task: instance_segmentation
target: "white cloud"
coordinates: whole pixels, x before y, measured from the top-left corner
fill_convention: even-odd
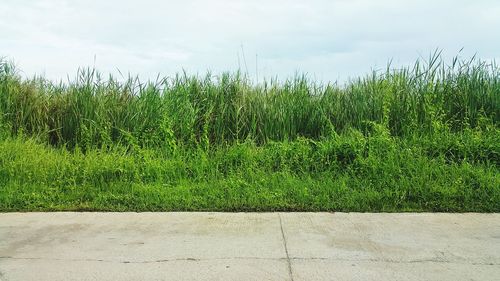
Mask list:
[[[500,55],[500,38],[494,34],[500,29],[500,1],[443,0],[439,1],[355,0],[326,0],[296,1],[286,0],[264,1],[220,0],[212,1],[190,0],[177,1],[61,0],[2,0],[0,7],[0,55],[14,59],[27,76],[41,73],[52,79],[65,79],[67,75],[73,75],[78,67],[95,65],[104,72],[116,73],[116,69],[155,78],[157,73],[171,75],[184,69],[191,73],[234,71],[238,66],[238,57],[242,57],[241,45],[243,45],[249,71],[252,75],[256,72],[255,61],[257,53],[259,77],[288,77],[298,71],[322,80],[344,80],[348,77],[368,73],[372,68],[383,67],[391,57],[396,64],[409,64],[420,56],[426,56],[436,48],[442,48],[446,56],[455,55],[464,46],[463,57],[476,53],[485,59],[498,59]]]

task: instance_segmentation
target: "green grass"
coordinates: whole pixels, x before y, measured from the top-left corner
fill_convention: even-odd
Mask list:
[[[80,70],[74,82],[53,83],[42,78],[22,79],[10,62],[0,61],[0,211],[94,210],[113,211],[276,211],[429,211],[462,212],[467,211],[500,212],[500,74],[498,66],[475,59],[467,61],[453,60],[449,66],[436,53],[425,62],[417,62],[413,67],[373,74],[350,82],[346,86],[321,85],[302,77],[282,82],[272,80],[255,86],[239,73],[203,77],[179,76],[143,83],[133,78],[121,83],[112,78],[102,79],[96,70]]]

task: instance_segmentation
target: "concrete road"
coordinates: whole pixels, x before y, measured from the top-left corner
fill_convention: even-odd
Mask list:
[[[0,280],[171,280],[421,280],[500,280],[500,214],[388,214],[328,213],[9,213],[0,215]]]

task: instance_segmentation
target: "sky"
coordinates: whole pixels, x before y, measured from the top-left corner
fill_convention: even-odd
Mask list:
[[[411,64],[418,58],[426,58],[436,49],[442,50],[445,60],[457,55],[466,58],[475,54],[485,60],[500,60],[500,0],[418,0],[302,0],[214,0],[210,1],[192,0],[173,1],[145,0],[138,1],[114,0],[0,0],[0,56],[13,61],[24,76],[41,75],[53,80],[64,80],[75,75],[78,67],[95,67],[103,73],[139,75],[143,79],[155,79],[157,75],[170,76],[183,71],[203,75],[208,71],[215,74],[241,69],[255,80],[276,77],[286,79],[298,73],[305,74],[310,78],[326,82],[342,81],[385,68],[390,59],[394,66]]]

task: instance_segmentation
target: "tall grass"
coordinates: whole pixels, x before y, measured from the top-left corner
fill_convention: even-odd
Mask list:
[[[175,210],[244,211],[477,211],[500,212],[500,73],[497,65],[474,58],[467,61],[455,59],[448,64],[436,53],[425,61],[418,61],[412,66],[368,75],[342,85],[317,83],[302,75],[285,81],[270,80],[255,85],[241,73],[199,76],[181,75],[145,82],[132,77],[122,82],[112,77],[104,78],[95,69],[81,69],[74,80],[64,83],[55,83],[39,77],[23,79],[12,64],[0,59],[0,211],[63,210],[167,211]]]
[[[497,127],[500,119],[500,74],[498,66],[474,58],[466,61],[453,60],[451,64],[446,64],[437,53],[426,61],[417,61],[411,68],[391,69],[351,81],[344,86],[328,84],[319,85],[303,76],[281,82],[273,80],[254,85],[241,73],[216,76],[208,75],[204,77],[182,75],[144,83],[135,78],[120,82],[111,77],[105,80],[95,69],[81,69],[75,80],[69,83],[53,83],[42,78],[23,80],[12,65],[4,61],[0,62],[0,117],[4,126],[8,126],[12,135],[23,134],[36,136],[55,146],[103,147],[118,143],[143,147],[168,147],[173,149],[178,145],[195,145],[206,147],[232,144],[248,140],[261,144],[271,141],[293,140],[299,137],[318,139],[351,129],[366,131],[372,122],[386,126],[392,135],[403,137],[416,134],[431,134],[444,127],[456,132],[488,122]]]

